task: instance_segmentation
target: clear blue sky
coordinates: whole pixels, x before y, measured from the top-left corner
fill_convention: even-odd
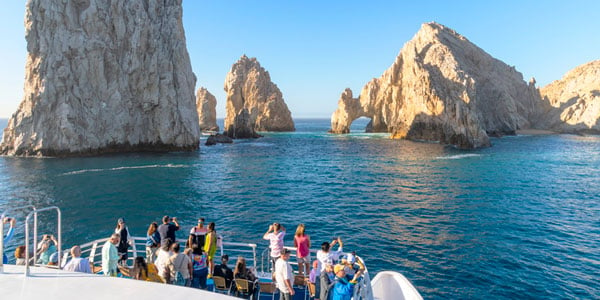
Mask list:
[[[452,28],[492,55],[522,72],[526,81],[534,75],[539,87],[560,78],[564,73],[578,65],[600,58],[600,1],[307,1],[219,1],[184,0],[184,24],[192,67],[198,79],[197,87],[204,86],[218,98],[217,117],[224,118],[225,96],[223,89],[224,79],[232,64],[243,54],[254,57],[270,72],[272,80],[279,86],[294,117],[329,117],[336,108],[340,93],[349,86],[357,96],[364,84],[374,77],[379,77],[392,63],[404,43],[410,40],[424,22],[435,21]],[[22,99],[26,50],[23,24],[25,1],[12,0],[3,2],[0,14],[3,59],[0,71],[0,117],[7,118],[13,113]]]

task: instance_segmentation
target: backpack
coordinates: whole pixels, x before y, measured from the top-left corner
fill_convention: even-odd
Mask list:
[[[171,282],[175,285],[184,286],[186,282],[186,281],[183,277],[183,275],[177,270],[181,269],[182,266],[185,259],[182,259],[182,261],[179,266],[179,267],[175,269],[175,275],[172,279],[173,281]],[[174,261],[171,261],[172,265],[174,266]],[[180,257],[182,256],[178,256],[176,257]]]

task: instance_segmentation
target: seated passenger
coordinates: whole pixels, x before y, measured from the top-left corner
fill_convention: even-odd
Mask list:
[[[229,287],[230,286],[233,279],[233,273],[232,269],[227,266],[228,260],[228,255],[226,254],[221,257],[221,264],[216,266],[215,267],[214,272],[214,276],[219,276],[224,277],[226,281],[226,285]]]
[[[246,263],[245,259],[241,256],[239,256],[234,270],[233,275],[235,279],[244,279],[249,281],[248,285],[249,291],[249,295],[253,295],[254,293],[254,283],[256,279],[256,277],[252,271],[246,267]],[[235,287],[235,291],[236,295],[238,294],[237,289],[237,287]],[[254,300],[257,297],[253,297]]]
[[[25,265],[26,254],[25,256],[26,247],[22,245],[23,246],[19,246],[15,249],[15,253],[14,253],[16,261],[15,265]]]
[[[89,260],[86,258],[81,258],[81,248],[78,246],[73,246],[70,251],[72,256],[71,260],[65,265],[63,269],[67,271],[78,272],[88,273],[92,273],[90,266]]]
[[[131,278],[138,280],[140,280],[147,281],[149,277],[148,274],[148,267],[146,263],[144,258],[140,256],[139,256],[134,259],[134,263],[133,268],[131,272]]]
[[[58,243],[53,235],[45,234],[40,242],[38,246],[38,250],[37,254],[39,258],[37,264],[47,265],[51,262],[50,258],[52,254],[56,253],[56,246]]]
[[[315,300],[319,300],[320,294],[320,274],[321,272],[319,266],[319,262],[318,260],[314,260],[312,266],[313,267],[309,275],[309,282],[315,285]]]

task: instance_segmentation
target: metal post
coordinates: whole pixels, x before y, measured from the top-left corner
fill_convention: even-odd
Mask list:
[[[23,206],[15,208],[10,208],[4,211],[0,217],[0,274],[4,273],[3,272],[3,268],[4,244],[4,219],[9,211],[14,211],[27,208],[31,208],[34,212],[37,209],[32,205],[25,205],[27,206]]]
[[[51,206],[30,212],[27,216],[25,220],[25,238],[26,254],[25,252],[26,259],[25,276],[29,276],[30,272],[29,267],[29,250],[30,252],[29,245],[30,245],[29,240],[29,221],[32,215],[35,214],[35,218],[37,218],[37,213],[50,210],[57,210],[58,236],[58,246],[57,250],[59,255],[61,254],[62,250],[61,226],[61,212],[59,208],[55,206]],[[36,242],[34,239],[34,245]],[[35,229],[33,230],[37,233]],[[35,253],[34,256],[35,258]],[[60,264],[59,267],[60,269]]]

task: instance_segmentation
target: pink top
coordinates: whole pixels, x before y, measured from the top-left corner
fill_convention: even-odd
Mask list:
[[[309,236],[305,234],[306,235],[298,236],[296,235],[294,238],[294,243],[297,248],[297,257],[304,258],[302,257],[307,257],[309,254],[309,240],[310,242]]]

